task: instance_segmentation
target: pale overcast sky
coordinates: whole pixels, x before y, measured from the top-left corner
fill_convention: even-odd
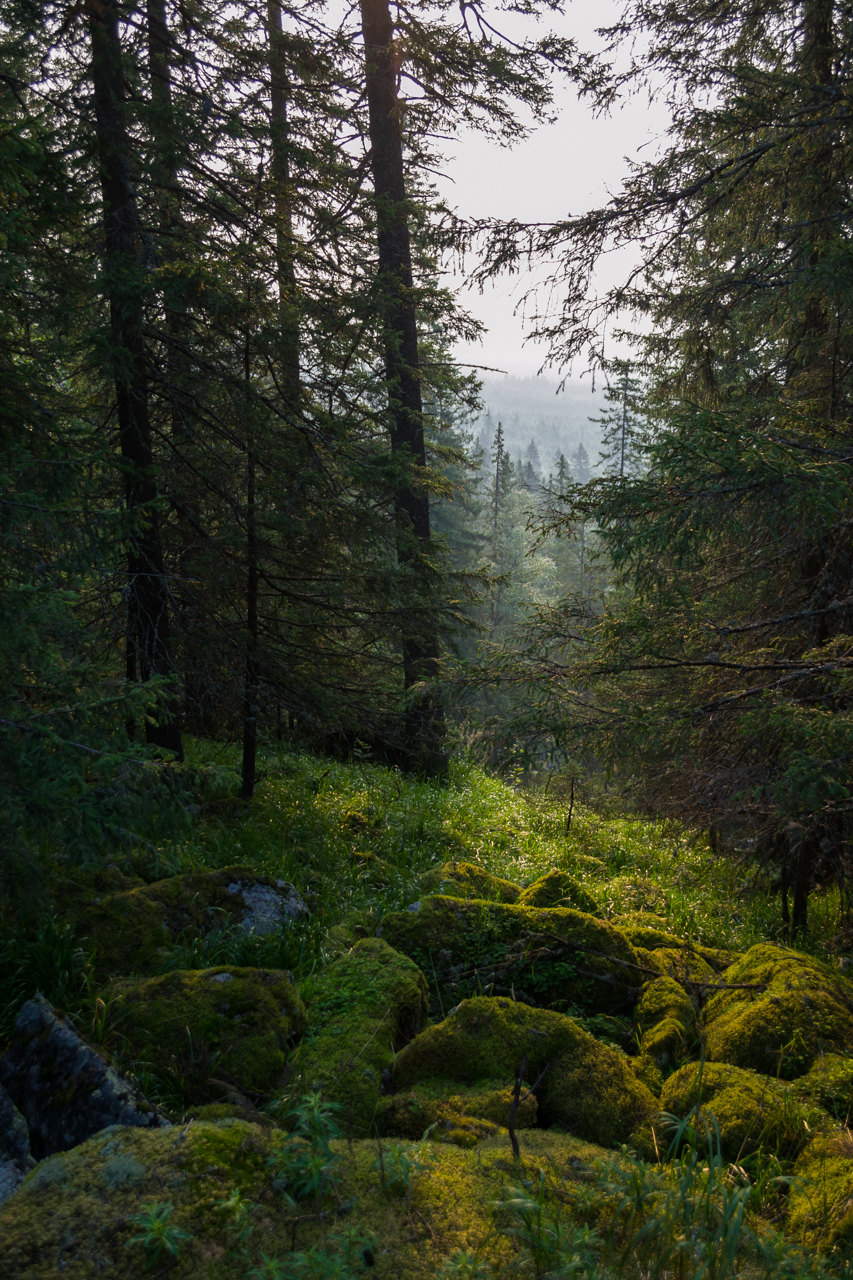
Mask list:
[[[476,134],[466,135],[456,146],[440,188],[446,198],[461,214],[473,217],[496,216],[546,222],[604,203],[608,193],[617,190],[626,171],[625,157],[647,156],[668,125],[665,111],[637,97],[607,118],[594,118],[589,106],[568,89],[559,92],[560,118],[555,125],[538,129],[527,141],[510,150],[491,145]],[[459,345],[455,354],[462,361],[495,366],[519,377],[535,374],[545,356],[542,348],[523,344],[524,322],[512,312],[530,278],[516,276],[503,279],[483,295],[471,290],[462,293],[463,304],[490,328],[482,344]],[[594,29],[616,20],[622,5],[609,0],[573,0],[559,29],[574,36],[581,47],[598,47]],[[605,267],[606,277],[619,269],[615,262]],[[572,376],[578,377],[583,370],[576,365]]]

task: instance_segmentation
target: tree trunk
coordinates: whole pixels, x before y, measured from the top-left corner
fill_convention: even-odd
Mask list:
[[[104,212],[105,270],[110,307],[110,328],[121,451],[125,476],[125,500],[133,523],[128,545],[128,674],[144,682],[156,675],[171,675],[174,671],[169,644],[168,595],[156,502],[159,492],[154,478],[138,257],[139,221],[129,170],[129,148],[124,116],[124,84],[115,0],[89,7],[93,83]],[[147,742],[170,750],[184,758],[175,702],[159,701],[153,718],[146,719]]]
[[[300,398],[300,372],[299,361],[300,339],[294,247],[292,195],[288,149],[286,54],[279,0],[268,0],[268,26],[271,96],[270,109],[270,134],[276,222],[276,258],[279,301],[279,390],[290,413],[298,413]]]
[[[253,798],[256,779],[256,768],[259,685],[258,640],[258,608],[259,574],[256,515],[256,463],[254,443],[250,437],[247,449],[247,628],[248,637],[244,686],[243,713],[243,749],[240,797],[248,801]]]
[[[431,539],[429,496],[417,477],[426,464],[416,316],[412,297],[413,279],[404,176],[400,104],[397,96],[393,27],[388,0],[360,0],[365,57],[371,160],[377,211],[377,240],[380,280],[384,293],[384,332],[385,362],[392,420],[391,451],[411,469],[411,478],[399,485],[395,495],[399,563],[417,578],[421,588],[427,588]],[[446,773],[443,708],[435,691],[411,694],[406,713],[405,748],[410,766],[433,775]],[[412,617],[403,629],[403,676],[407,692],[424,682],[435,682],[439,673],[439,640],[435,622],[423,617]]]

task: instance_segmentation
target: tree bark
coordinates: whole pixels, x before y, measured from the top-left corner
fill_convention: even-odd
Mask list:
[[[426,587],[431,540],[429,496],[417,476],[426,466],[416,315],[412,298],[413,278],[404,175],[400,103],[397,94],[393,26],[388,0],[360,0],[365,57],[371,160],[377,212],[377,241],[380,281],[384,291],[384,332],[385,362],[391,412],[391,452],[411,467],[411,479],[400,484],[395,495],[399,563]],[[412,694],[406,707],[405,748],[410,767],[432,774],[446,773],[443,708],[434,690]],[[424,682],[435,682],[439,672],[439,638],[434,621],[414,616],[403,628],[403,677],[407,692]]]
[[[128,136],[123,112],[125,99],[117,7],[113,0],[91,1],[88,7],[96,122],[103,202],[106,286],[109,294],[111,343],[122,459],[125,477],[125,501],[133,523],[128,544],[128,675],[144,682],[157,675],[171,675],[174,671],[169,642],[168,593],[156,503],[158,496],[151,439],[138,247],[140,226],[130,174]],[[146,741],[184,757],[175,701],[160,700],[146,723]]]

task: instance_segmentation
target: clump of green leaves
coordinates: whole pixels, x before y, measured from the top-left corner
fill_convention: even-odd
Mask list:
[[[290,1209],[296,1209],[299,1202],[314,1201],[319,1204],[330,1187],[338,1157],[331,1149],[331,1141],[341,1133],[335,1118],[335,1104],[323,1103],[321,1093],[312,1092],[299,1099],[293,1106],[287,1116],[291,1131],[270,1156],[267,1163],[271,1171],[273,1185]]]
[[[178,1257],[183,1246],[192,1238],[191,1234],[169,1220],[173,1211],[172,1202],[165,1202],[153,1202],[143,1206],[140,1212],[130,1216],[129,1223],[139,1228],[139,1232],[127,1242],[128,1247],[139,1245],[145,1250],[148,1256],[147,1269],[153,1267],[165,1253],[173,1259]]]

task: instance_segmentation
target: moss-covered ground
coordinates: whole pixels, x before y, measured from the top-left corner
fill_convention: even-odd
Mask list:
[[[0,1039],[9,1035],[16,1007],[38,988],[141,1085],[174,1123],[170,1131],[108,1134],[42,1163],[0,1213],[0,1273],[12,1280],[48,1275],[316,1277],[534,1276],[843,1274],[853,1188],[848,1124],[853,1103],[853,987],[842,968],[839,894],[832,887],[811,896],[809,933],[786,949],[771,869],[713,855],[703,834],[636,817],[604,815],[514,788],[459,761],[441,786],[365,760],[347,763],[284,749],[266,753],[254,802],[235,800],[237,749],[196,741],[189,750],[205,795],[188,795],[186,828],[156,844],[132,841],[91,865],[65,862],[59,850],[39,872],[39,889],[0,901],[7,942],[0,950]],[[292,884],[310,912],[263,935],[246,931],[229,889],[234,867],[263,890]]]

